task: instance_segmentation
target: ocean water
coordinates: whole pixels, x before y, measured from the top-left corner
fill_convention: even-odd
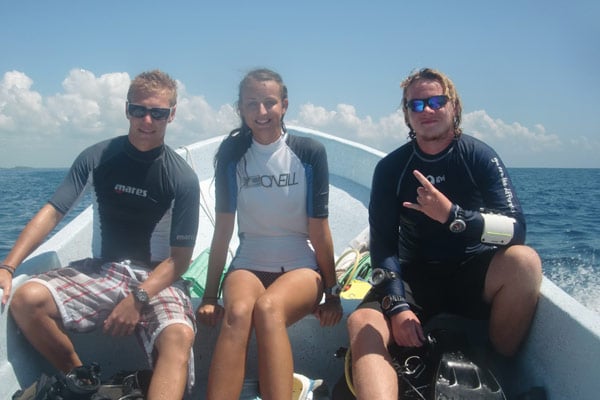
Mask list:
[[[600,313],[600,169],[508,169],[526,216],[527,224],[527,244],[535,248],[542,258],[544,275],[587,307]]]
[[[600,313],[600,169],[556,169],[512,168],[509,172],[526,215],[528,227],[527,244],[535,248],[542,258],[544,274],[569,294],[589,308]],[[19,168],[15,169],[0,169],[0,260],[4,259],[24,225],[48,199],[66,174],[67,169],[39,169]],[[62,227],[89,204],[89,198],[83,202],[65,217],[57,229]]]
[[[4,169],[0,168],[0,261],[4,260],[24,226],[50,198],[67,173],[68,169],[50,169],[20,168]],[[59,230],[70,221],[90,204],[90,196],[88,195],[67,214],[51,234]]]

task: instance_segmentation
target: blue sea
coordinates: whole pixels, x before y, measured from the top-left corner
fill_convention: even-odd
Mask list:
[[[527,244],[535,248],[542,258],[544,274],[564,290],[589,308],[600,313],[600,169],[558,169],[512,168],[509,172],[526,215],[528,226]],[[15,168],[11,169],[0,169],[0,260],[4,259],[24,225],[48,199],[66,174],[67,169],[45,169]],[[63,226],[86,207],[86,200],[65,217],[57,229]]]

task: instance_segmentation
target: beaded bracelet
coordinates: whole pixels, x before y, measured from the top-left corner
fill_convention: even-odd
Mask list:
[[[11,266],[5,264],[1,264],[3,265],[0,265],[0,269],[6,270],[7,271],[12,275],[14,275],[15,271],[15,268]]]

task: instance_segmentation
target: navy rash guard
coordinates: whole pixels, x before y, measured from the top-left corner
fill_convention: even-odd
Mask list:
[[[400,147],[382,159],[376,167],[373,178],[369,212],[370,234],[370,249],[373,265],[401,273],[401,265],[405,263],[439,263],[458,264],[472,256],[492,248],[489,244],[482,243],[483,221],[482,212],[501,214],[515,219],[513,239],[505,245],[524,244],[526,227],[523,213],[504,164],[493,149],[481,141],[468,135],[460,134],[444,152],[431,156],[421,152],[414,140]],[[417,189],[421,185],[413,174],[414,169],[419,171],[452,202],[465,210],[467,229],[461,233],[451,233],[447,223],[442,224],[415,210],[408,209],[401,204],[405,201],[416,203]],[[402,294],[397,286],[392,292]]]
[[[49,201],[59,212],[66,214],[81,196],[87,187],[91,187],[94,212],[93,257],[110,261],[129,259],[151,264],[162,261],[170,256],[170,246],[193,247],[197,236],[199,208],[199,185],[197,177],[191,168],[176,152],[166,145],[144,152],[137,150],[129,141],[127,136],[120,136],[94,145],[83,151],[74,162],[67,176]]]

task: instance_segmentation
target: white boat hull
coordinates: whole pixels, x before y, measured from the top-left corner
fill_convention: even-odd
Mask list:
[[[600,391],[600,380],[598,374],[600,355],[600,316],[580,304],[546,278],[542,285],[542,295],[529,337],[518,357],[503,367],[504,383],[507,393],[519,393],[533,386],[544,386],[550,399],[596,399]],[[368,225],[367,208],[372,175],[375,164],[384,154],[371,148],[318,132],[301,128],[291,127],[292,133],[314,137],[326,145],[329,160],[331,179],[330,221],[336,254],[341,254],[352,240]],[[289,329],[294,351],[295,370],[311,378],[324,379],[330,390],[343,373],[343,359],[333,357],[338,348],[348,346],[347,333],[344,321],[335,327],[321,328],[315,317],[309,315]],[[18,332],[5,307],[0,316],[0,348],[0,399],[9,399],[17,389],[28,386],[43,372],[53,373],[51,366],[38,355]],[[44,244],[24,262],[14,280],[15,287],[21,284],[32,274],[64,265],[73,260],[91,256],[92,210],[88,208]],[[86,362],[99,361],[105,378],[119,370],[147,368],[145,357],[134,338],[112,338],[98,332],[89,334],[76,334],[72,336],[81,358]],[[194,167],[201,183],[205,209],[214,212],[212,159],[222,136],[190,145],[180,150],[180,154]],[[202,399],[212,351],[219,330],[200,325],[194,347],[196,368],[196,386],[189,398]],[[201,212],[200,232],[194,254],[198,255],[209,246],[212,235],[212,225],[206,213]],[[247,380],[251,382],[256,379],[256,346],[252,343],[249,353]],[[356,307],[358,300],[343,300],[346,316]],[[234,239],[232,247],[237,245]]]

